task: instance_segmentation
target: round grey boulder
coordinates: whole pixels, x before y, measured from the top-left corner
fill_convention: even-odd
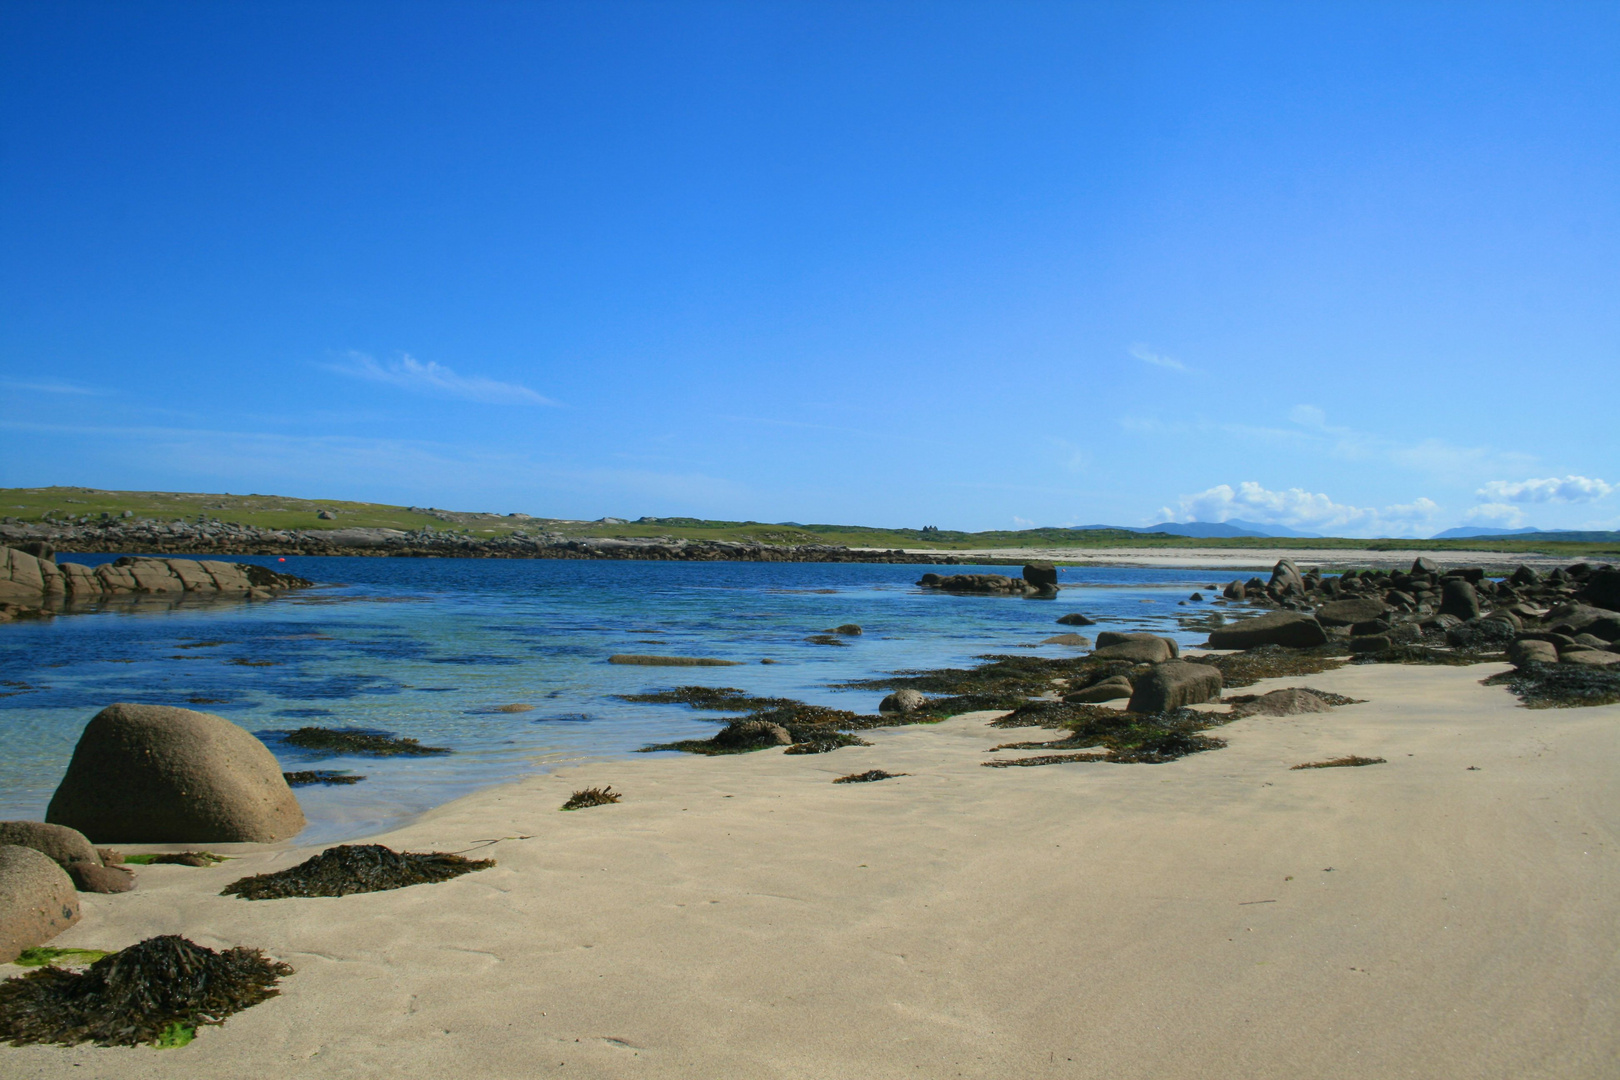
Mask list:
[[[9,963],[25,950],[44,944],[77,922],[80,917],[79,901],[72,881],[65,870],[46,855],[31,848],[14,845],[0,846],[0,963]]]
[[[31,848],[44,854],[63,867],[76,862],[91,862],[101,866],[102,860],[91,842],[79,831],[63,825],[32,821],[0,821],[0,845],[13,845]]]
[[[928,700],[924,694],[914,689],[902,689],[894,692],[884,698],[879,706],[879,713],[911,713],[925,706]]]
[[[85,727],[63,779],[49,805],[46,820],[76,828],[97,843],[266,843],[286,839],[302,830],[306,820],[273,754],[251,733],[219,716],[175,707],[116,704],[103,709]]]

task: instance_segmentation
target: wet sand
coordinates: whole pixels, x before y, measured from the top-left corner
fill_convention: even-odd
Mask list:
[[[1243,693],[1301,684],[1369,700],[1319,715],[1243,719],[1216,731],[1231,745],[1164,765],[1067,764],[1024,769],[982,769],[993,744],[1046,737],[1039,729],[993,730],[982,713],[931,725],[866,733],[874,745],[809,756],[654,757],[592,763],[474,794],[379,839],[397,848],[459,850],[496,837],[523,836],[481,849],[500,865],[447,883],[355,897],[248,902],[216,895],[236,876],[293,865],[317,849],[239,849],[240,859],[215,868],[143,867],[135,893],[85,897],[85,919],[54,944],[115,949],[156,933],[182,933],[207,946],[256,945],[297,967],[279,997],[237,1015],[182,1049],[0,1048],[4,1074],[19,1077],[366,1077],[1111,1078],[1610,1077],[1620,1072],[1620,860],[1620,706],[1530,712],[1478,680],[1502,668],[1374,665],[1264,683]],[[573,789],[602,784],[625,792],[624,803],[569,813],[556,810]],[[1291,771],[1289,766],[1349,754],[1388,758],[1374,767]],[[912,774],[880,783],[832,785],[833,777],[873,768]]]

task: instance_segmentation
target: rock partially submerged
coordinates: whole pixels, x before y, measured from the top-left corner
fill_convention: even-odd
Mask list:
[[[638,654],[614,654],[608,658],[608,663],[624,665],[659,666],[737,666],[742,662],[706,657],[684,657]]]
[[[171,597],[189,594],[199,597],[231,596],[254,599],[265,598],[287,590],[312,586],[312,582],[251,563],[127,556],[94,568],[79,563],[57,563],[52,555],[39,556],[13,547],[0,547],[0,600],[22,604],[59,606],[63,604],[121,596],[163,595]]]

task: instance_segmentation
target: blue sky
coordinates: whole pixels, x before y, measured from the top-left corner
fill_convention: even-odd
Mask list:
[[[0,9],[0,487],[56,484],[349,498],[565,517],[672,515],[967,528],[1238,518],[1348,535],[1426,535],[1455,524],[1620,528],[1620,4],[196,3],[16,3]]]

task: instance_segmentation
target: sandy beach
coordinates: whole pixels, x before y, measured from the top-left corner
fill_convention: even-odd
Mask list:
[[[655,758],[593,762],[471,795],[378,840],[398,848],[460,851],[496,837],[521,837],[480,848],[499,865],[446,883],[350,897],[249,902],[216,894],[235,877],[296,864],[317,849],[237,849],[238,860],[213,868],[143,867],[135,893],[84,897],[85,919],[53,944],[116,949],[157,933],[182,933],[209,947],[250,944],[296,966],[280,997],[240,1013],[181,1050],[26,1047],[0,1049],[8,1077],[864,1077],[1607,1077],[1619,1070],[1620,794],[1620,706],[1534,712],[1478,680],[1502,668],[1367,665],[1256,686],[1307,685],[1367,700],[1320,715],[1243,719],[1219,730],[1230,747],[1161,765],[1066,764],[1024,769],[983,769],[990,746],[1044,734],[988,728],[989,713],[870,734],[873,744],[824,755]],[[625,793],[624,803],[567,814],[556,809],[574,788],[606,783]],[[1352,753],[1389,759],[1383,766],[1295,771],[1288,766]],[[909,775],[880,783],[832,785],[835,776],[876,767]]]

